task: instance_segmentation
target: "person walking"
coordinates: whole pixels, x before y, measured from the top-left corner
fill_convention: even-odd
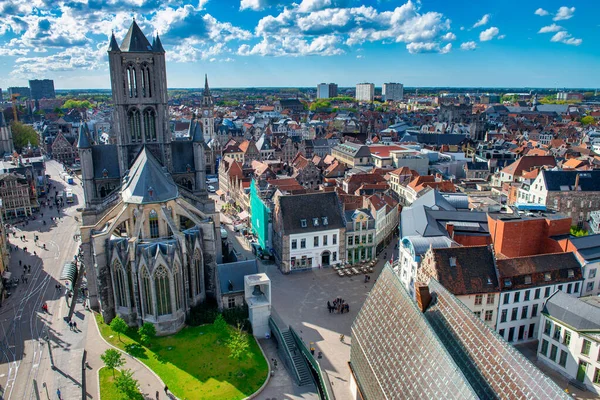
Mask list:
[[[159,400],[159,392],[157,389],[156,394],[156,400]]]
[[[73,330],[77,331],[77,325],[76,321],[73,321]]]
[[[59,400],[62,400],[61,393],[60,389],[57,389],[56,394],[57,392],[57,396]]]
[[[168,389],[169,391],[168,386],[165,385],[164,390],[165,394],[169,395],[168,394]]]

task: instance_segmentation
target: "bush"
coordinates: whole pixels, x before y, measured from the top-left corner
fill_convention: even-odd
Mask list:
[[[213,323],[213,325],[216,330],[219,334],[222,334],[227,333],[227,324],[225,320],[224,319],[222,314],[219,314]]]
[[[156,336],[156,330],[155,325],[151,323],[146,322],[138,329],[138,333],[140,337],[140,341],[145,345],[149,345],[150,341]]]

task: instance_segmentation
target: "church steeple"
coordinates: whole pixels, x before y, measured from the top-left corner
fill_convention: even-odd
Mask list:
[[[154,52],[159,53],[165,53],[165,51],[163,47],[158,34],[157,34],[155,38],[153,39],[152,48]]]
[[[108,52],[119,52],[120,50],[120,49],[116,40],[116,38],[113,31],[111,35],[110,43],[109,45]]]
[[[205,107],[212,107],[213,103],[213,100],[211,95],[207,77],[207,74],[205,74],[205,86],[203,94],[202,106]]]

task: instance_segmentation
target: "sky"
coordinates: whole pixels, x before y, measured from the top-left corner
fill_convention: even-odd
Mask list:
[[[386,82],[399,82],[407,86],[530,87],[600,87],[600,21],[600,0],[506,0],[493,2],[465,0],[196,0],[192,1],[170,0],[0,0],[0,87],[26,86],[28,79],[54,78],[56,89],[109,88],[107,48],[110,35],[113,30],[120,44],[134,18],[149,38],[158,33],[166,50],[168,87],[202,87],[205,72],[212,87],[314,86],[322,81],[350,87],[360,82],[373,82],[377,87]]]

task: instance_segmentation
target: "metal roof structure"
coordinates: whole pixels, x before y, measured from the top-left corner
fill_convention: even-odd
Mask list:
[[[180,194],[177,186],[170,175],[150,152],[145,146],[139,154],[124,179],[122,190],[122,198],[125,203],[146,204],[163,202],[177,198]]]

